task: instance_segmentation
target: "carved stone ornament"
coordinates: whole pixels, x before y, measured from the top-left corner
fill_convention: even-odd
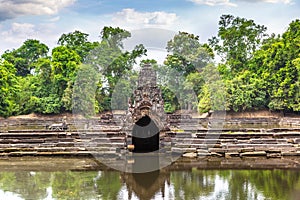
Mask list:
[[[166,116],[164,112],[164,100],[163,102],[161,91],[157,85],[156,80],[156,73],[150,64],[145,64],[142,68],[139,74],[138,86],[136,90],[135,90],[133,94],[133,98],[128,98],[128,109],[125,121],[131,124],[135,124],[141,118],[146,115],[155,121],[156,125],[161,129],[166,125]]]

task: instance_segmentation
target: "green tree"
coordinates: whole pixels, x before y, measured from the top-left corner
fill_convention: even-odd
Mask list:
[[[58,103],[58,108],[60,103],[60,110],[55,109],[55,112],[59,112],[64,110],[68,111],[72,111],[72,101],[71,103],[73,86],[77,74],[78,68],[80,64],[80,57],[75,51],[68,48],[64,46],[60,46],[52,49],[52,61],[51,63],[52,67],[53,81],[52,96],[54,96],[53,102],[56,106]]]
[[[99,46],[95,48],[91,54],[90,54],[85,62],[94,66],[99,70],[102,75],[102,88],[97,93],[96,97],[101,107],[102,107],[106,110],[110,109],[112,95],[116,85],[121,77],[132,70],[133,65],[136,64],[136,58],[146,54],[146,50],[143,45],[136,45],[132,51],[123,51],[123,40],[131,36],[130,32],[120,28],[104,27],[101,33],[102,40]]]
[[[39,58],[35,64],[35,74],[30,74],[25,77],[19,78],[20,90],[18,94],[17,102],[20,108],[20,113],[24,114],[28,114],[33,112],[42,113],[52,113],[51,111],[55,110],[59,110],[59,108],[55,109],[53,107],[53,101],[45,100],[50,98],[48,96],[55,96],[53,89],[53,79],[50,58]]]
[[[274,84],[268,88],[270,88],[269,94],[270,98],[269,108],[276,110],[288,110],[299,111],[299,89],[300,91],[299,82],[299,68],[297,68],[297,61],[300,57],[300,20],[296,20],[291,22],[286,32],[284,32],[282,36],[282,40],[272,45],[272,49],[269,49],[268,65],[269,77],[270,83]]]
[[[227,109],[228,105],[227,106],[226,90],[226,86],[223,80],[222,80],[217,67],[213,64],[210,64],[205,67],[204,67],[202,72],[201,73],[201,78],[203,79],[204,83],[198,96],[199,101],[198,106],[198,110],[200,113],[204,113],[210,111],[210,110],[217,111],[223,111]]]
[[[168,54],[164,64],[178,71],[183,73],[184,77],[191,73],[198,71],[209,63],[213,57],[212,51],[207,44],[200,44],[199,40],[199,36],[192,34],[184,32],[180,32],[176,34],[172,40],[168,41],[166,49],[171,54]]]
[[[123,75],[119,80],[115,87],[114,91],[112,95],[112,99],[111,104],[112,109],[117,110],[127,110],[128,108],[128,99],[133,97],[132,96],[134,91],[137,87],[138,77],[138,73],[135,71],[133,70]]]
[[[261,49],[256,52],[250,63],[250,67],[253,72],[259,75],[266,85],[264,86],[267,92],[266,97],[266,106],[272,110],[289,111],[299,111],[299,67],[298,61],[300,53],[299,47],[300,45],[300,20],[296,20],[291,22],[287,30],[283,34],[283,35],[276,38],[274,36],[265,42]]]
[[[258,25],[252,20],[244,19],[246,18],[235,17],[231,15],[222,15],[220,18],[219,25],[218,36],[214,36],[213,38],[209,39],[209,44],[217,53],[227,65],[232,73],[240,72],[244,69],[247,69],[249,59],[252,58],[254,52],[261,46],[263,39],[267,36],[266,32],[267,28],[262,25]]]
[[[78,70],[78,74],[76,80],[74,84],[72,99],[72,111],[75,113],[81,114],[87,116],[92,116],[99,111],[98,104],[97,106],[95,95],[96,95],[96,91],[99,86],[99,82],[100,76],[99,72],[95,70],[95,68],[89,65],[87,65],[81,64]]]
[[[75,32],[71,32],[66,34],[62,34],[58,41],[58,45],[63,46],[65,46],[75,51],[81,58],[81,62],[83,62],[87,56],[89,52],[97,46],[99,45],[99,42],[90,42],[88,41],[88,37],[89,35],[85,33],[83,33],[77,30],[73,31]]]
[[[6,51],[2,56],[4,59],[13,64],[16,69],[16,75],[23,76],[30,74],[31,70],[35,69],[34,68],[34,63],[40,58],[47,57],[47,52],[48,54],[49,49],[45,44],[41,43],[37,40],[31,39],[29,39],[25,41],[21,47],[15,50],[11,51]]]
[[[266,84],[264,80],[263,80],[255,74],[247,70],[246,70],[242,73],[240,73],[231,80],[227,81],[227,93],[228,105],[230,110],[238,111],[242,111],[256,109],[261,109],[265,108],[266,104]]]
[[[6,61],[0,61],[0,116],[7,117],[17,112],[18,108],[17,109],[16,98],[17,94],[19,91],[18,79],[15,74],[16,70],[12,64]]]
[[[168,82],[168,87],[174,87],[177,89],[168,88],[173,92],[175,91],[178,102],[180,106],[176,105],[176,101],[171,100],[172,96],[168,89],[164,89],[163,92],[168,92],[162,96],[167,97],[166,105],[168,105],[168,108],[185,109],[190,110],[197,107],[198,102],[197,97],[199,95],[202,86],[204,82],[201,76],[201,72],[205,66],[211,62],[214,56],[212,51],[207,44],[201,44],[199,41],[199,36],[192,34],[184,32],[180,32],[176,34],[172,40],[168,41],[166,49],[169,53],[164,63],[167,67],[177,72],[176,76],[173,72],[166,72],[169,70],[165,70],[166,74],[172,78]],[[171,80],[178,76],[181,76],[182,81],[178,80]]]

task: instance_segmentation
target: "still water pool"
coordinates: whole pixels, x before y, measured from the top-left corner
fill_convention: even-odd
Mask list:
[[[144,200],[153,199],[185,199],[190,200],[194,199],[207,200],[223,199],[230,200],[255,200],[265,199],[274,200],[295,200],[300,199],[300,171],[296,170],[232,170],[228,169],[218,170],[210,170],[198,169],[194,167],[188,168],[167,168],[152,172],[141,174],[131,174],[107,169],[95,170],[79,168],[71,168],[72,163],[67,159],[62,159],[57,162],[53,159],[48,161],[49,165],[47,165],[47,159],[40,162],[36,159],[31,161],[26,160],[0,161],[0,199],[17,200],[58,200],[62,199],[71,200],[83,200],[102,199],[107,200],[122,199],[140,199]],[[49,163],[55,163],[55,168]],[[29,166],[29,162],[34,164]]]

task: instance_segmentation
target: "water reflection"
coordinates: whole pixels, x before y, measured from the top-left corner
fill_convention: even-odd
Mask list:
[[[78,172],[74,171],[54,172],[28,172],[24,171],[12,172],[0,172],[0,199],[23,199],[27,200],[38,199],[102,199],[106,200],[127,199],[140,199],[144,200],[153,199],[242,199],[256,199],[288,200],[297,199],[300,193],[300,172],[291,170],[203,170],[193,169],[186,171],[170,171],[166,169],[142,174],[132,174],[113,171],[82,171]]]

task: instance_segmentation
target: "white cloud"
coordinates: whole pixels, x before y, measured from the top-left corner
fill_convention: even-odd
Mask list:
[[[47,29],[44,27],[42,30],[41,27],[28,23],[16,23],[16,22],[9,25],[11,26],[5,29],[7,30],[1,30],[0,28],[0,37],[2,38],[0,46],[0,53],[8,49],[10,50],[18,48],[22,45],[23,42],[29,39],[37,39],[43,41],[41,42],[46,41],[50,39],[53,33],[49,34]]]
[[[292,4],[294,3],[293,0],[238,0],[241,1],[252,3],[264,2],[267,3],[275,3],[273,4],[279,3],[288,4]]]
[[[18,42],[19,39],[27,38],[31,38],[37,34],[36,30],[35,29],[35,25],[27,23],[12,23],[11,27],[9,30],[1,32],[2,39],[6,41],[11,41]]]
[[[200,5],[217,6],[224,5],[228,6],[232,6],[236,7],[238,5],[229,0],[187,0],[193,2],[196,4]],[[237,0],[234,2],[243,2],[256,3],[260,2],[269,3],[278,3],[289,4],[293,4],[293,0]]]
[[[215,6],[223,5],[230,6],[237,6],[237,5],[231,2],[229,1],[231,0],[188,0],[195,3],[196,4],[202,5]]]
[[[77,0],[53,0],[49,1],[41,0],[0,0],[0,21],[26,15],[52,15],[58,13],[59,10],[72,4]]]
[[[178,17],[175,13],[169,13],[160,11],[152,12],[140,12],[136,11],[133,9],[128,8],[114,14],[112,20],[113,23],[119,26],[126,27],[134,28],[155,27],[168,27],[175,23]]]
[[[56,22],[60,20],[60,16],[57,16],[48,20],[50,22]]]
[[[36,29],[35,25],[27,23],[12,23],[10,28],[8,30],[2,31],[0,29],[0,37],[2,38],[0,48],[1,53],[6,50],[9,49],[18,48],[25,40],[30,39],[36,38],[36,37],[38,33],[36,30]]]
[[[142,28],[144,29],[132,30],[131,33],[131,37],[125,40],[124,43],[124,50],[130,51],[138,44],[143,44],[144,46],[147,50],[147,54],[146,56],[142,56],[137,63],[142,60],[145,59],[154,59],[159,62],[158,63],[158,64],[162,64],[166,57],[167,53],[166,46],[167,46],[167,42],[171,40],[174,36],[177,33],[174,31],[157,28]]]

